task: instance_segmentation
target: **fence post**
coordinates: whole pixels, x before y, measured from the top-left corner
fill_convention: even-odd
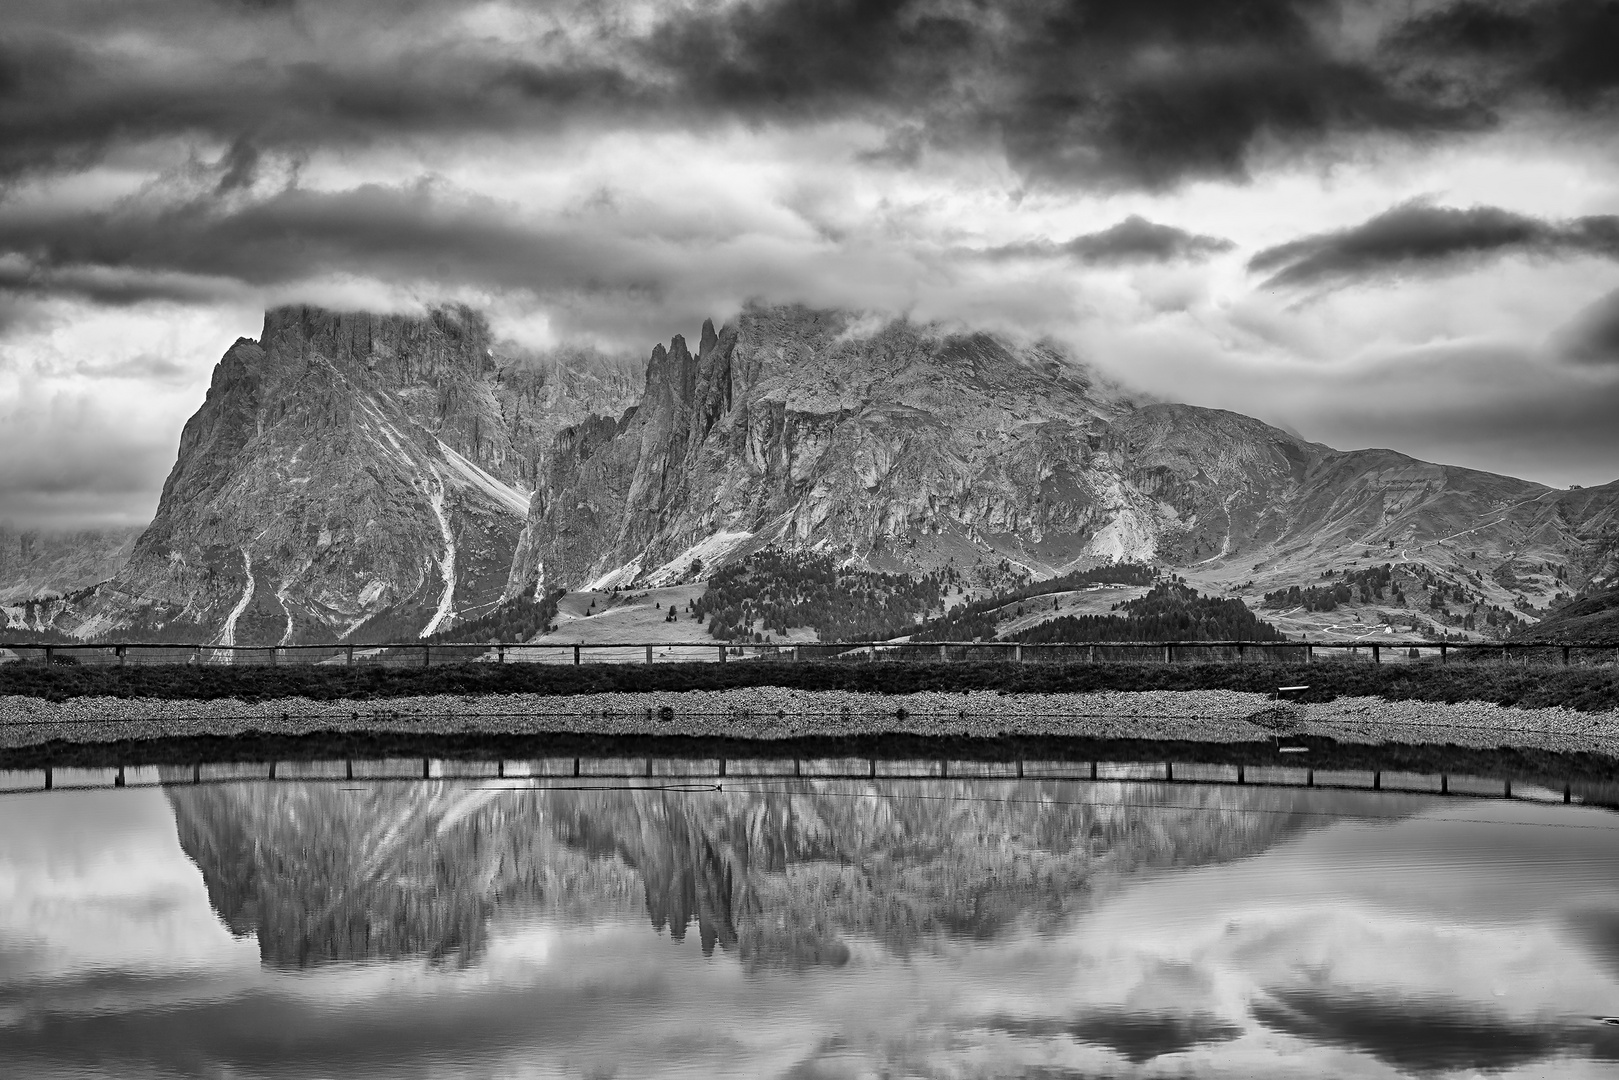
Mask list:
[[[654,662],[653,657],[653,652],[654,648],[651,644],[645,645],[645,659],[646,663],[651,664]]]
[[[1313,655],[1314,645],[1307,643],[1305,647],[1305,655],[1306,663],[1309,663],[1313,662]]]
[[[497,650],[498,662],[504,664],[506,659],[506,648],[502,643]]]
[[[718,648],[718,662],[722,664],[726,662],[728,649],[726,645],[720,645]],[[577,656],[577,649],[576,651],[576,658]]]
[[[430,645],[424,644],[423,647],[423,667],[425,668],[430,667]]]
[[[1016,662],[1022,663],[1024,660],[1023,643],[1019,643],[1014,646],[1014,658]]]
[[[125,645],[119,645],[116,649],[116,654],[120,668],[127,665],[127,651]]]
[[[52,664],[54,657],[54,646],[47,644],[44,649],[45,661],[47,665]]]
[[[1164,647],[1164,663],[1173,663],[1174,657],[1174,645],[1166,643]]]
[[[1372,650],[1372,655],[1374,664],[1380,663],[1380,646],[1375,644],[1371,646]]]
[[[938,647],[938,656],[940,661],[945,663],[948,659],[945,643],[940,643]]]
[[[1570,656],[1571,648],[1567,645],[1562,646],[1562,662],[1564,666],[1568,666],[1570,663]]]
[[[578,643],[573,646],[573,661],[574,665],[581,665],[581,647]]]
[[[1441,662],[1443,664],[1448,664],[1448,647],[1442,643],[1439,647]]]
[[[352,667],[354,663],[354,645],[351,643],[346,646],[346,666]]]

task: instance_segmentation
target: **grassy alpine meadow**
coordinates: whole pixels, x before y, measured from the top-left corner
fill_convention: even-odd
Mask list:
[[[63,701],[82,697],[262,701],[299,697],[317,701],[370,700],[429,695],[539,694],[566,695],[612,692],[711,691],[757,687],[899,695],[927,691],[1000,691],[1008,694],[1223,690],[1270,694],[1282,686],[1308,686],[1293,699],[1321,703],[1341,696],[1380,697],[1390,701],[1477,702],[1526,707],[1563,707],[1587,713],[1619,709],[1619,667],[1491,664],[1243,663],[1113,663],[1057,665],[992,662],[871,663],[753,661],[729,664],[699,663],[547,665],[474,663],[430,668],[376,668],[185,666],[114,667],[28,664],[0,665],[0,695]]]

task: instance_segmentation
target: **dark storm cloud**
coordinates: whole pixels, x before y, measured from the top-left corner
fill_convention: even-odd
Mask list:
[[[1344,135],[1381,133],[1419,139],[1491,124],[1490,92],[1474,79],[1433,76],[1428,35],[1412,31],[1401,48],[1373,51],[1341,40],[1338,5],[1328,0],[1071,0],[1029,0],[997,6],[977,0],[775,0],[669,12],[650,28],[636,29],[608,4],[532,8],[532,17],[555,23],[537,48],[508,48],[473,34],[442,41],[459,4],[387,6],[339,0],[266,14],[260,4],[149,1],[120,16],[125,31],[149,30],[146,48],[96,38],[81,2],[27,5],[0,34],[0,175],[77,165],[126,142],[184,133],[232,143],[251,132],[257,149],[361,144],[405,136],[554,129],[571,123],[700,125],[725,117],[772,124],[856,116],[888,131],[887,159],[914,162],[923,145],[998,145],[1025,176],[1047,183],[1163,187],[1194,177],[1242,178],[1254,146],[1305,150]],[[348,51],[319,44],[355,35],[378,41]],[[365,17],[377,29],[421,28],[421,34],[367,35]]]
[[[506,288],[656,291],[667,270],[643,248],[633,252],[587,222],[568,227],[524,226],[512,207],[418,183],[404,186],[366,185],[337,193],[288,188],[265,198],[237,205],[210,197],[148,207],[125,205],[103,213],[0,215],[0,253],[27,260],[27,269],[0,270],[0,288],[67,292],[114,304],[157,298],[198,299],[210,289],[228,290],[233,284],[262,287],[294,283],[322,273],[358,273],[388,282],[441,281]]]
[[[105,307],[124,307],[155,301],[205,302],[220,298],[225,283],[187,275],[148,273],[145,269],[128,267],[113,269],[97,266],[28,266],[0,263],[0,298],[19,305],[25,298],[56,296],[83,299]],[[0,311],[0,332],[5,329],[5,315]]]
[[[1607,0],[1554,0],[1550,2],[1490,3],[1466,0],[1409,19],[1389,35],[1391,50],[1425,61],[1454,64],[1478,86],[1488,86],[1496,99],[1522,94],[1545,95],[1566,106],[1584,110],[1612,104],[1612,94],[1619,89],[1619,5]]]
[[[1363,993],[1302,989],[1277,991],[1254,1007],[1254,1017],[1265,1027],[1315,1043],[1359,1050],[1397,1069],[1410,1072],[1493,1071],[1529,1064],[1567,1051],[1611,1060],[1615,1040],[1594,1023],[1587,1028],[1559,1023],[1539,1023],[1509,1019],[1457,1001],[1403,1000]]]
[[[1194,233],[1171,226],[1151,222],[1137,215],[1132,215],[1115,225],[1095,233],[1079,235],[1063,243],[1040,241],[1007,245],[987,250],[984,254],[991,258],[1068,256],[1082,262],[1097,264],[1112,264],[1136,262],[1166,262],[1181,259],[1198,259],[1232,249],[1235,245],[1228,239]]]
[[[1357,226],[1303,238],[1260,251],[1249,260],[1249,271],[1271,273],[1264,287],[1298,286],[1381,277],[1402,272],[1448,267],[1497,256],[1518,253],[1552,256],[1588,255],[1619,259],[1619,216],[1602,215],[1552,222],[1494,207],[1452,208],[1413,202],[1398,206]]]
[[[1240,1027],[1210,1014],[1190,1014],[1156,1013],[1117,1008],[1098,1007],[1064,1021],[998,1017],[988,1021],[989,1028],[1020,1035],[1040,1037],[1068,1036],[1078,1041],[1107,1048],[1136,1064],[1142,1064],[1164,1055],[1184,1052],[1197,1046],[1234,1040],[1242,1034]]]
[[[654,92],[612,68],[564,57],[548,64],[482,52],[474,45],[407,45],[379,56],[361,52],[345,59],[266,39],[262,55],[249,52],[245,59],[218,56],[203,42],[186,60],[108,47],[64,34],[0,29],[0,178],[88,165],[116,146],[173,136],[204,136],[232,143],[246,156],[267,148],[302,149],[324,146],[364,146],[400,137],[488,131],[554,130],[569,117],[586,120],[647,103],[640,96]],[[256,41],[252,27],[245,27],[240,40]],[[183,35],[172,46],[182,54],[188,45]]]
[[[1351,57],[1331,39],[1338,6],[1326,0],[1241,0],[1217,5],[1191,0],[1099,0],[1005,5],[780,1],[673,20],[654,34],[655,54],[673,68],[686,95],[705,108],[768,116],[848,111],[901,118],[905,125],[879,154],[898,161],[914,160],[919,141],[943,143],[986,136],[998,140],[1015,166],[1032,179],[1063,184],[1166,187],[1193,176],[1242,178],[1250,150],[1261,138],[1296,147],[1313,145],[1341,134],[1380,132],[1417,137],[1486,126],[1493,118],[1485,104],[1457,96],[1452,86],[1427,85],[1370,57]]]
[[[221,176],[215,189],[215,194],[224,194],[251,185],[257,177],[261,152],[244,136],[232,144],[221,162]]]

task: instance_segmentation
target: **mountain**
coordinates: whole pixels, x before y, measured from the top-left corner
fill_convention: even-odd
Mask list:
[[[1612,584],[1573,599],[1514,640],[1556,642],[1576,642],[1614,646],[1619,645],[1619,584]]]
[[[84,637],[100,633],[256,644],[427,634],[499,602],[528,507],[529,485],[545,466],[555,431],[598,410],[613,410],[632,393],[619,374],[503,362],[493,355],[487,323],[467,308],[440,309],[423,318],[335,313],[303,306],[267,312],[259,340],[239,339],[217,366],[205,401],[186,425],[154,519],[113,578],[66,607],[56,621]]]
[[[1615,566],[1619,486],[1562,491],[1508,477],[1417,460],[1388,450],[1337,451],[1233,412],[1166,403],[1137,404],[1052,348],[896,320],[876,323],[850,313],[751,307],[720,332],[705,323],[695,355],[681,336],[652,351],[640,404],[617,419],[600,416],[562,432],[533,500],[507,588],[509,595],[532,584],[570,589],[669,584],[768,545],[824,551],[878,570],[926,572],[949,566],[978,573],[987,588],[1018,574],[1040,577],[1113,559],[1169,564],[1200,585],[1253,594],[1313,581],[1331,566],[1386,559],[1469,584],[1485,602],[1531,609]]]
[[[1149,497],[1122,487],[1102,445],[1111,423],[1130,414],[1130,402],[1049,346],[1016,347],[985,334],[947,335],[902,321],[864,326],[855,315],[794,308],[751,308],[721,333],[705,322],[695,356],[680,336],[652,352],[640,405],[619,419],[598,418],[562,433],[540,485],[507,590],[535,581],[564,588],[676,581],[699,559],[706,564],[772,543],[835,550],[878,569],[926,571],[991,550],[1009,552],[1041,572],[1089,554],[1126,556],[1149,545],[1159,511]]]
[[[75,530],[19,529],[0,523],[0,605],[19,605],[26,600],[59,596],[104,581],[115,573],[126,561],[141,530],[137,527]]]
[[[704,323],[694,352],[680,335],[654,349],[638,381],[625,366],[578,354],[523,358],[497,348],[483,318],[461,306],[415,318],[292,307],[268,311],[259,340],[240,339],[218,364],[206,400],[187,424],[155,518],[109,581],[25,609],[32,629],[247,644],[381,640],[439,633],[505,605],[532,603],[554,589],[649,587],[704,580],[718,567],[769,547],[814,552],[878,572],[943,575],[977,593],[1102,564],[1129,561],[1171,568],[1198,590],[1250,600],[1319,583],[1324,575],[1391,563],[1398,596],[1426,600],[1434,613],[1359,611],[1344,625],[1282,610],[1266,617],[1287,633],[1363,633],[1390,620],[1426,629],[1462,626],[1458,603],[1493,629],[1536,619],[1580,588],[1619,569],[1619,483],[1569,491],[1375,449],[1338,451],[1234,412],[1135,400],[1051,344],[802,306],[748,307],[722,329]]]

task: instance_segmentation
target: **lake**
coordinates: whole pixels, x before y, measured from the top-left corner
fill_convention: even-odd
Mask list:
[[[130,773],[130,787],[0,795],[0,1075],[8,1077],[974,1077],[1619,1076],[1619,998],[1619,814],[1597,806],[1392,792],[1066,779],[520,778],[204,782],[191,769]]]

